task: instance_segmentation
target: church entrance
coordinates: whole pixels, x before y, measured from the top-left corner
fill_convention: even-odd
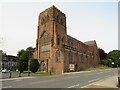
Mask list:
[[[44,60],[42,61],[41,62],[40,67],[40,71],[47,72],[48,72],[48,60]]]

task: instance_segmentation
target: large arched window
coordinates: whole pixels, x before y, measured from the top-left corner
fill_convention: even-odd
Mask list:
[[[40,44],[41,48],[39,49],[42,51],[49,51],[50,50],[50,46],[51,42],[50,36],[45,30],[41,35]]]

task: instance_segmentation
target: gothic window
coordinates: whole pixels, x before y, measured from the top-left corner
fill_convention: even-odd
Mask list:
[[[68,43],[69,45],[70,41],[68,38]]]
[[[61,17],[60,23],[63,25],[63,21]]]
[[[60,52],[61,51],[57,50],[56,55],[56,62],[60,62]]]
[[[83,52],[81,55],[81,61],[83,64]]]
[[[49,21],[49,16],[47,14],[47,21]]]
[[[57,37],[57,45],[60,45],[60,38],[58,34]]]
[[[62,39],[62,44],[64,44],[64,36]]]
[[[57,22],[59,22],[59,16],[57,16]]]
[[[41,36],[40,43],[41,49],[39,50],[44,51],[49,51],[50,50],[50,46],[51,42],[50,35],[45,31],[44,31]]]
[[[41,24],[44,24],[45,20],[43,17],[41,20]]]
[[[72,63],[72,53],[73,52],[69,51],[69,56],[68,54],[69,59],[69,63]]]

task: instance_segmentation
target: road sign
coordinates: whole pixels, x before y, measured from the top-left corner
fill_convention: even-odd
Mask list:
[[[75,65],[73,64],[69,64],[69,68],[72,72],[73,71],[75,70]]]

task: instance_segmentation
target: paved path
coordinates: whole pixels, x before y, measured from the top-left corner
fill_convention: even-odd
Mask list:
[[[102,79],[96,82],[90,84],[83,87],[81,88],[117,88],[118,80],[118,75],[116,74],[117,75],[110,76]]]

